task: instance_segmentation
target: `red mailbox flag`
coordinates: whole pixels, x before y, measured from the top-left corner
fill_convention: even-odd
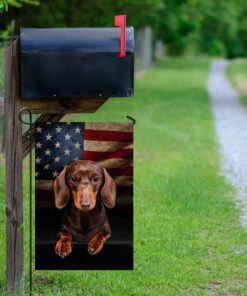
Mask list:
[[[121,36],[120,47],[120,51],[119,58],[122,58],[126,56],[126,38],[125,34],[126,28],[126,15],[118,15],[116,16],[115,17],[115,26],[117,26],[121,28]]]

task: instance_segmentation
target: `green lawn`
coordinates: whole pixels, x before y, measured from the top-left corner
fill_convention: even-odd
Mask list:
[[[234,205],[232,189],[220,174],[218,150],[209,100],[205,88],[209,65],[209,59],[168,59],[163,61],[136,81],[135,98],[111,99],[94,115],[80,115],[69,118],[75,121],[124,121],[126,114],[136,118],[135,135],[135,227],[134,231],[135,257],[134,271],[76,271],[72,272],[34,271],[34,295],[141,295],[247,295],[246,281],[247,277],[247,231],[240,227],[239,214]],[[4,213],[4,205],[1,197],[1,214],[0,225],[1,239],[5,238]],[[0,289],[5,290],[5,268],[0,269]],[[4,193],[4,179],[2,168],[0,174],[0,189],[2,198]],[[0,251],[0,264],[4,267],[4,247]],[[25,208],[28,208],[27,195],[25,195]],[[26,240],[28,243],[28,236],[26,231]],[[27,220],[27,211],[24,216]]]
[[[247,106],[247,59],[237,59],[233,61],[232,61],[228,69],[228,74],[235,87],[239,92],[241,96],[242,101],[245,106]]]

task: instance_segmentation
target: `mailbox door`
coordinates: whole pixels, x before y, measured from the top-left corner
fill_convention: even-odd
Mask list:
[[[126,28],[126,56],[123,58],[119,58],[120,44],[120,28],[85,28],[83,29],[21,29],[21,97],[25,99],[42,98],[46,99],[55,98],[77,98],[110,97],[128,97],[133,95],[134,67],[134,32],[133,28]]]

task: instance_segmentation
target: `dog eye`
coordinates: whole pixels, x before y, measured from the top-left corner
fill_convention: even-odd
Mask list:
[[[94,176],[92,180],[94,181],[92,182],[98,182],[100,180],[99,176]]]
[[[73,175],[71,179],[73,179],[71,180],[75,182],[76,180],[77,182],[77,178],[74,176]]]

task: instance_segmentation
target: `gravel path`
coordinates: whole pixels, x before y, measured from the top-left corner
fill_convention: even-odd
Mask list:
[[[241,211],[241,216],[240,218],[242,226],[247,227],[247,110],[241,105],[238,94],[230,84],[226,76],[226,69],[228,65],[228,62],[224,60],[213,62],[211,69],[208,85],[208,89],[211,99],[213,112],[215,117],[215,126],[219,141],[222,158],[222,163],[223,173],[236,190],[236,205]]]

